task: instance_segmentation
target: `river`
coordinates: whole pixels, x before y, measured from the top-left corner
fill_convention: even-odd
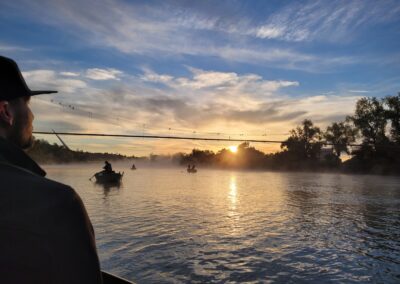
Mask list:
[[[49,178],[71,185],[81,196],[94,226],[102,269],[140,283],[284,283],[375,282],[400,283],[400,177],[392,177],[333,174],[260,172],[201,169],[195,174],[189,174],[182,168],[140,167],[136,170],[130,170],[127,164],[114,164],[114,169],[125,172],[122,184],[118,187],[105,188],[90,181],[90,177],[101,167],[102,163],[94,165],[45,166]]]

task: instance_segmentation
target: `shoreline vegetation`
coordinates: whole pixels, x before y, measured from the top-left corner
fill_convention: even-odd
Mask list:
[[[240,144],[235,153],[225,148],[217,152],[194,149],[189,154],[179,153],[172,155],[151,155],[147,157],[139,157],[108,153],[93,153],[81,151],[72,151],[56,144],[50,144],[44,140],[36,140],[33,147],[27,151],[30,156],[40,163],[60,163],[127,160],[142,160],[152,162],[169,162],[182,165],[194,164],[201,166],[230,169],[240,169],[290,171],[325,171],[368,174],[400,175],[400,94],[396,96],[390,96],[380,99],[373,97],[364,97],[357,101],[354,114],[341,122],[334,122],[323,131],[310,120],[306,119],[297,127],[290,131],[290,136],[281,143],[281,151],[271,154],[266,154],[253,147],[247,142]],[[341,158],[344,153],[352,157],[343,162]]]

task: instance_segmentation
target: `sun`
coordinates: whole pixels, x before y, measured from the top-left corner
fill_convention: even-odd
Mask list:
[[[232,146],[234,145],[228,147],[229,149],[232,153],[236,153],[238,149],[238,146]]]

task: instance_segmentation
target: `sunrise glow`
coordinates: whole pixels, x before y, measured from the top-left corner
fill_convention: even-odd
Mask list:
[[[331,1],[225,1],[137,1],[103,0],[77,1],[28,1],[0,1],[0,54],[16,60],[30,89],[58,90],[58,95],[34,96],[31,106],[35,117],[34,130],[44,132],[66,132],[206,138],[211,140],[123,139],[119,138],[71,136],[63,138],[71,149],[95,152],[112,152],[126,155],[145,156],[156,154],[190,153],[193,148],[217,152],[224,148],[235,154],[235,148],[217,141],[252,140],[285,141],[291,131],[305,119],[310,119],[323,130],[334,121],[340,122],[353,113],[357,100],[364,96],[381,98],[387,95],[395,95],[400,90],[398,76],[400,72],[398,31],[400,14],[398,1]],[[274,153],[281,150],[279,143],[259,143],[253,146],[266,153]],[[56,136],[37,134],[36,138],[60,144]]]
[[[236,153],[238,149],[238,147],[233,145],[228,147],[229,149],[232,153]]]

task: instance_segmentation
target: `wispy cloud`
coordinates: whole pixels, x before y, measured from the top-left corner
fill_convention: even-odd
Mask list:
[[[23,72],[23,75],[31,89],[42,89],[46,88],[53,89],[61,91],[59,92],[73,93],[79,89],[87,87],[86,82],[78,79],[66,79],[59,76],[55,71],[51,70],[34,70],[30,71]]]
[[[365,90],[350,90],[347,92],[354,93],[368,93],[371,91]]]
[[[171,81],[172,81],[173,77],[169,75],[166,75],[158,74],[150,69],[148,68],[143,68],[144,74],[143,74],[139,77],[144,81],[159,83],[167,83]]]
[[[95,80],[120,80],[119,75],[120,77],[123,73],[122,71],[115,69],[110,68],[108,69],[92,68],[87,70],[85,76],[90,79]]]
[[[256,37],[267,39],[277,39],[289,41],[309,41],[314,39],[331,41],[336,40],[349,40],[355,35],[355,31],[359,29],[364,29],[375,24],[387,22],[398,18],[400,14],[400,6],[398,1],[387,1],[383,2],[371,1],[348,1],[338,0],[329,2],[320,0],[318,1],[310,1],[303,3],[296,2],[288,5],[267,18],[266,22],[254,30],[253,33]]]
[[[300,83],[296,81],[282,80],[266,80],[256,74],[239,74],[235,72],[225,72],[209,70],[203,70],[190,67],[191,75],[183,77],[176,77],[166,74],[158,74],[151,70],[151,77],[160,84],[161,88],[167,88],[158,93],[154,93],[154,91],[145,91],[147,100],[150,93],[153,93],[152,98],[157,100],[152,102],[154,106],[159,105],[155,102],[161,98],[160,106],[162,106],[161,111],[170,113],[165,108],[169,106],[174,106],[173,112],[178,120],[185,123],[205,126],[208,123],[215,120],[231,120],[234,116],[227,112],[232,111],[257,111],[265,101],[272,102],[278,98],[280,90],[290,87],[297,87]],[[160,77],[169,79],[160,83]],[[148,76],[145,76],[144,82],[148,82]],[[146,70],[144,74],[149,74],[150,70]],[[196,113],[195,117],[190,114]],[[204,113],[204,116],[199,113]]]
[[[28,51],[31,49],[23,47],[19,46],[13,45],[4,44],[0,43],[0,52],[9,52],[24,51]]]
[[[319,70],[325,69],[329,66],[335,66],[353,63],[354,59],[347,57],[325,57],[296,50],[289,46],[269,46],[252,41],[254,37],[269,39],[300,40],[306,40],[314,38],[318,35],[325,35],[329,34],[331,38],[339,34],[339,29],[344,30],[351,25],[353,20],[346,20],[357,8],[357,4],[346,4],[344,9],[336,12],[334,4],[325,5],[322,1],[316,4],[296,5],[291,4],[282,10],[275,13],[262,24],[255,23],[249,18],[245,16],[236,17],[229,15],[209,15],[199,10],[177,3],[173,6],[164,2],[157,5],[149,6],[145,4],[129,3],[115,0],[103,1],[58,1],[42,0],[24,3],[29,7],[30,16],[36,16],[40,14],[41,21],[61,29],[68,27],[69,31],[81,40],[97,46],[114,48],[121,52],[136,55],[140,54],[154,57],[187,56],[216,57],[231,62],[241,62],[257,64],[268,64],[288,69]],[[375,18],[381,16],[383,8],[376,12]],[[364,25],[366,19],[356,25]],[[336,26],[336,32],[331,30]],[[327,15],[331,16],[328,20]]]
[[[165,74],[161,75],[149,70],[150,69],[145,70],[145,75],[141,77],[146,81],[152,80],[157,82],[161,82],[168,86],[177,90],[184,90],[188,89],[197,90],[212,88],[221,92],[233,94],[238,92],[251,94],[264,94],[265,97],[272,92],[284,87],[299,86],[299,82],[295,81],[279,80],[265,80],[260,76],[256,74],[248,74],[240,75],[234,72],[224,72],[208,70],[204,70],[188,67],[192,74],[190,77],[175,77]]]
[[[80,74],[81,73],[71,72],[60,72],[60,75],[70,77],[78,77]]]

